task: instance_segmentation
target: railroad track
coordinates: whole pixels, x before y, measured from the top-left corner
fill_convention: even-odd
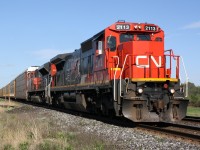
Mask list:
[[[162,134],[169,135],[174,137],[179,138],[183,140],[188,140],[194,143],[200,144],[200,128],[198,127],[184,125],[169,123],[160,123],[158,124],[138,124],[137,127],[144,129],[150,130],[151,131],[158,132]]]
[[[187,116],[182,120],[184,121],[197,122],[199,122],[200,124],[200,117],[188,116]]]

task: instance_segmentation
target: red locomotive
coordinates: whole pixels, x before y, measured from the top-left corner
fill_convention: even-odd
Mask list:
[[[171,50],[167,51],[164,50],[164,31],[158,26],[154,24],[144,23],[132,23],[120,21],[110,26],[82,43],[80,48],[71,53],[61,54],[57,55],[48,62],[41,66],[25,72],[27,75],[24,79],[24,85],[26,88],[24,92],[25,99],[59,106],[64,106],[65,108],[94,113],[100,113],[106,115],[113,115],[125,117],[136,122],[148,122],[171,121],[180,120],[185,117],[188,101],[184,97],[183,89],[180,85],[179,72],[179,56],[174,55]],[[15,85],[17,85],[18,78],[15,78]],[[16,90],[19,88],[15,86]]]

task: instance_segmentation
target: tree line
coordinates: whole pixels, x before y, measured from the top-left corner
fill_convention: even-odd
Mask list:
[[[192,106],[200,107],[200,86],[197,86],[193,83],[189,82],[188,85],[188,98],[190,103],[188,104]]]

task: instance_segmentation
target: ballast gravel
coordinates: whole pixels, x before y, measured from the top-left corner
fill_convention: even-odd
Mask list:
[[[38,119],[51,119],[57,126],[58,127],[64,130],[67,129],[72,128],[77,131],[75,132],[83,133],[83,132],[91,134],[97,136],[108,144],[108,147],[112,146],[114,149],[119,150],[117,149],[124,150],[133,150],[137,149],[142,150],[200,150],[200,145],[196,145],[177,140],[173,138],[172,139],[164,137],[160,137],[156,135],[153,135],[144,131],[140,130],[136,128],[123,127],[106,123],[92,119],[90,119],[83,117],[73,115],[57,111],[34,106],[27,106],[30,107],[33,111],[31,112],[35,114]],[[31,109],[21,109],[25,112]],[[27,107],[26,105],[22,107]]]

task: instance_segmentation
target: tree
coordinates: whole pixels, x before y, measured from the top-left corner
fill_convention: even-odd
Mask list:
[[[193,83],[189,82],[188,87],[188,89],[189,97],[188,97],[190,101],[190,105],[200,107],[200,86],[197,86]]]

